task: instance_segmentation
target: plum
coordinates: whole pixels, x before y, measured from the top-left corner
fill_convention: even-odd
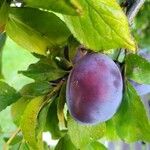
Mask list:
[[[95,53],[88,53],[81,59],[75,64],[70,74],[67,82],[66,97],[67,105],[70,113],[76,121],[77,121],[84,124],[95,124],[106,121],[107,120],[111,118],[116,112],[121,102],[122,98],[123,85],[122,78],[120,71],[117,65],[107,56],[103,54]]]

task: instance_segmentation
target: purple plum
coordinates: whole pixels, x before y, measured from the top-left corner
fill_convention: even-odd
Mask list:
[[[67,100],[67,105],[70,113],[76,121],[77,121],[84,124],[95,124],[109,120],[116,112],[121,102],[122,98],[123,85],[122,78],[120,71],[118,67],[113,60],[112,60],[107,56],[103,54],[95,53],[91,53],[87,54],[81,59],[76,63],[71,72],[68,79],[67,84],[66,96]]]

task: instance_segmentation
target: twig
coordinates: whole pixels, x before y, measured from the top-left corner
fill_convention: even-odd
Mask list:
[[[128,20],[130,24],[131,24],[133,20],[139,11],[140,9],[143,5],[145,1],[146,0],[135,0],[135,1],[132,5],[128,10],[126,14],[127,14]]]
[[[130,9],[129,7],[126,13],[128,20],[129,24],[132,24],[133,19],[135,18],[140,9],[143,5],[145,1],[146,0],[135,0],[134,2],[130,7]],[[121,53],[121,51],[125,51],[125,49],[120,49],[120,51],[118,55],[116,60],[118,60]]]
[[[62,79],[57,85],[55,88],[54,86],[54,88],[45,98],[45,103],[42,105],[44,105],[50,102],[52,100],[48,100],[52,97],[59,91],[65,80],[66,79]]]
[[[19,127],[12,135],[9,139],[4,146],[4,149],[2,150],[8,150],[9,149],[9,145],[10,145],[12,141],[21,130]]]

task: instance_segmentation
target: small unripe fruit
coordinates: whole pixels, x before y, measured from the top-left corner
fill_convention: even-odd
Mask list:
[[[89,54],[85,55],[77,64],[76,63],[70,74],[67,83],[67,88],[66,95],[68,108],[70,113],[74,118],[76,120],[81,123],[90,124],[95,124],[106,121],[107,120],[111,118],[116,112],[121,102],[122,98],[122,92],[123,88],[122,77],[119,69],[115,63],[107,56],[102,54],[92,53],[94,54]]]

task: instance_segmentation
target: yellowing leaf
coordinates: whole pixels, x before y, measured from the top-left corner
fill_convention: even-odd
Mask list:
[[[29,144],[32,148],[33,149],[38,150],[42,150],[43,145],[42,144],[42,135],[40,131],[40,135],[37,135],[36,129],[37,131],[38,127],[38,117],[39,113],[41,110],[43,106],[44,98],[45,97],[39,96],[41,97],[37,97],[31,100],[31,101],[27,106],[22,117],[21,124],[21,128],[23,135],[25,139]]]
[[[107,49],[118,48],[126,48],[130,50],[135,50],[135,44],[131,37],[130,33],[127,19],[125,15],[121,9],[118,3],[114,0],[81,0],[80,3],[84,9],[83,13],[84,12],[82,16],[65,16],[64,14],[64,19],[68,27],[74,36],[83,44],[88,48],[93,49],[91,50],[98,51]]]

